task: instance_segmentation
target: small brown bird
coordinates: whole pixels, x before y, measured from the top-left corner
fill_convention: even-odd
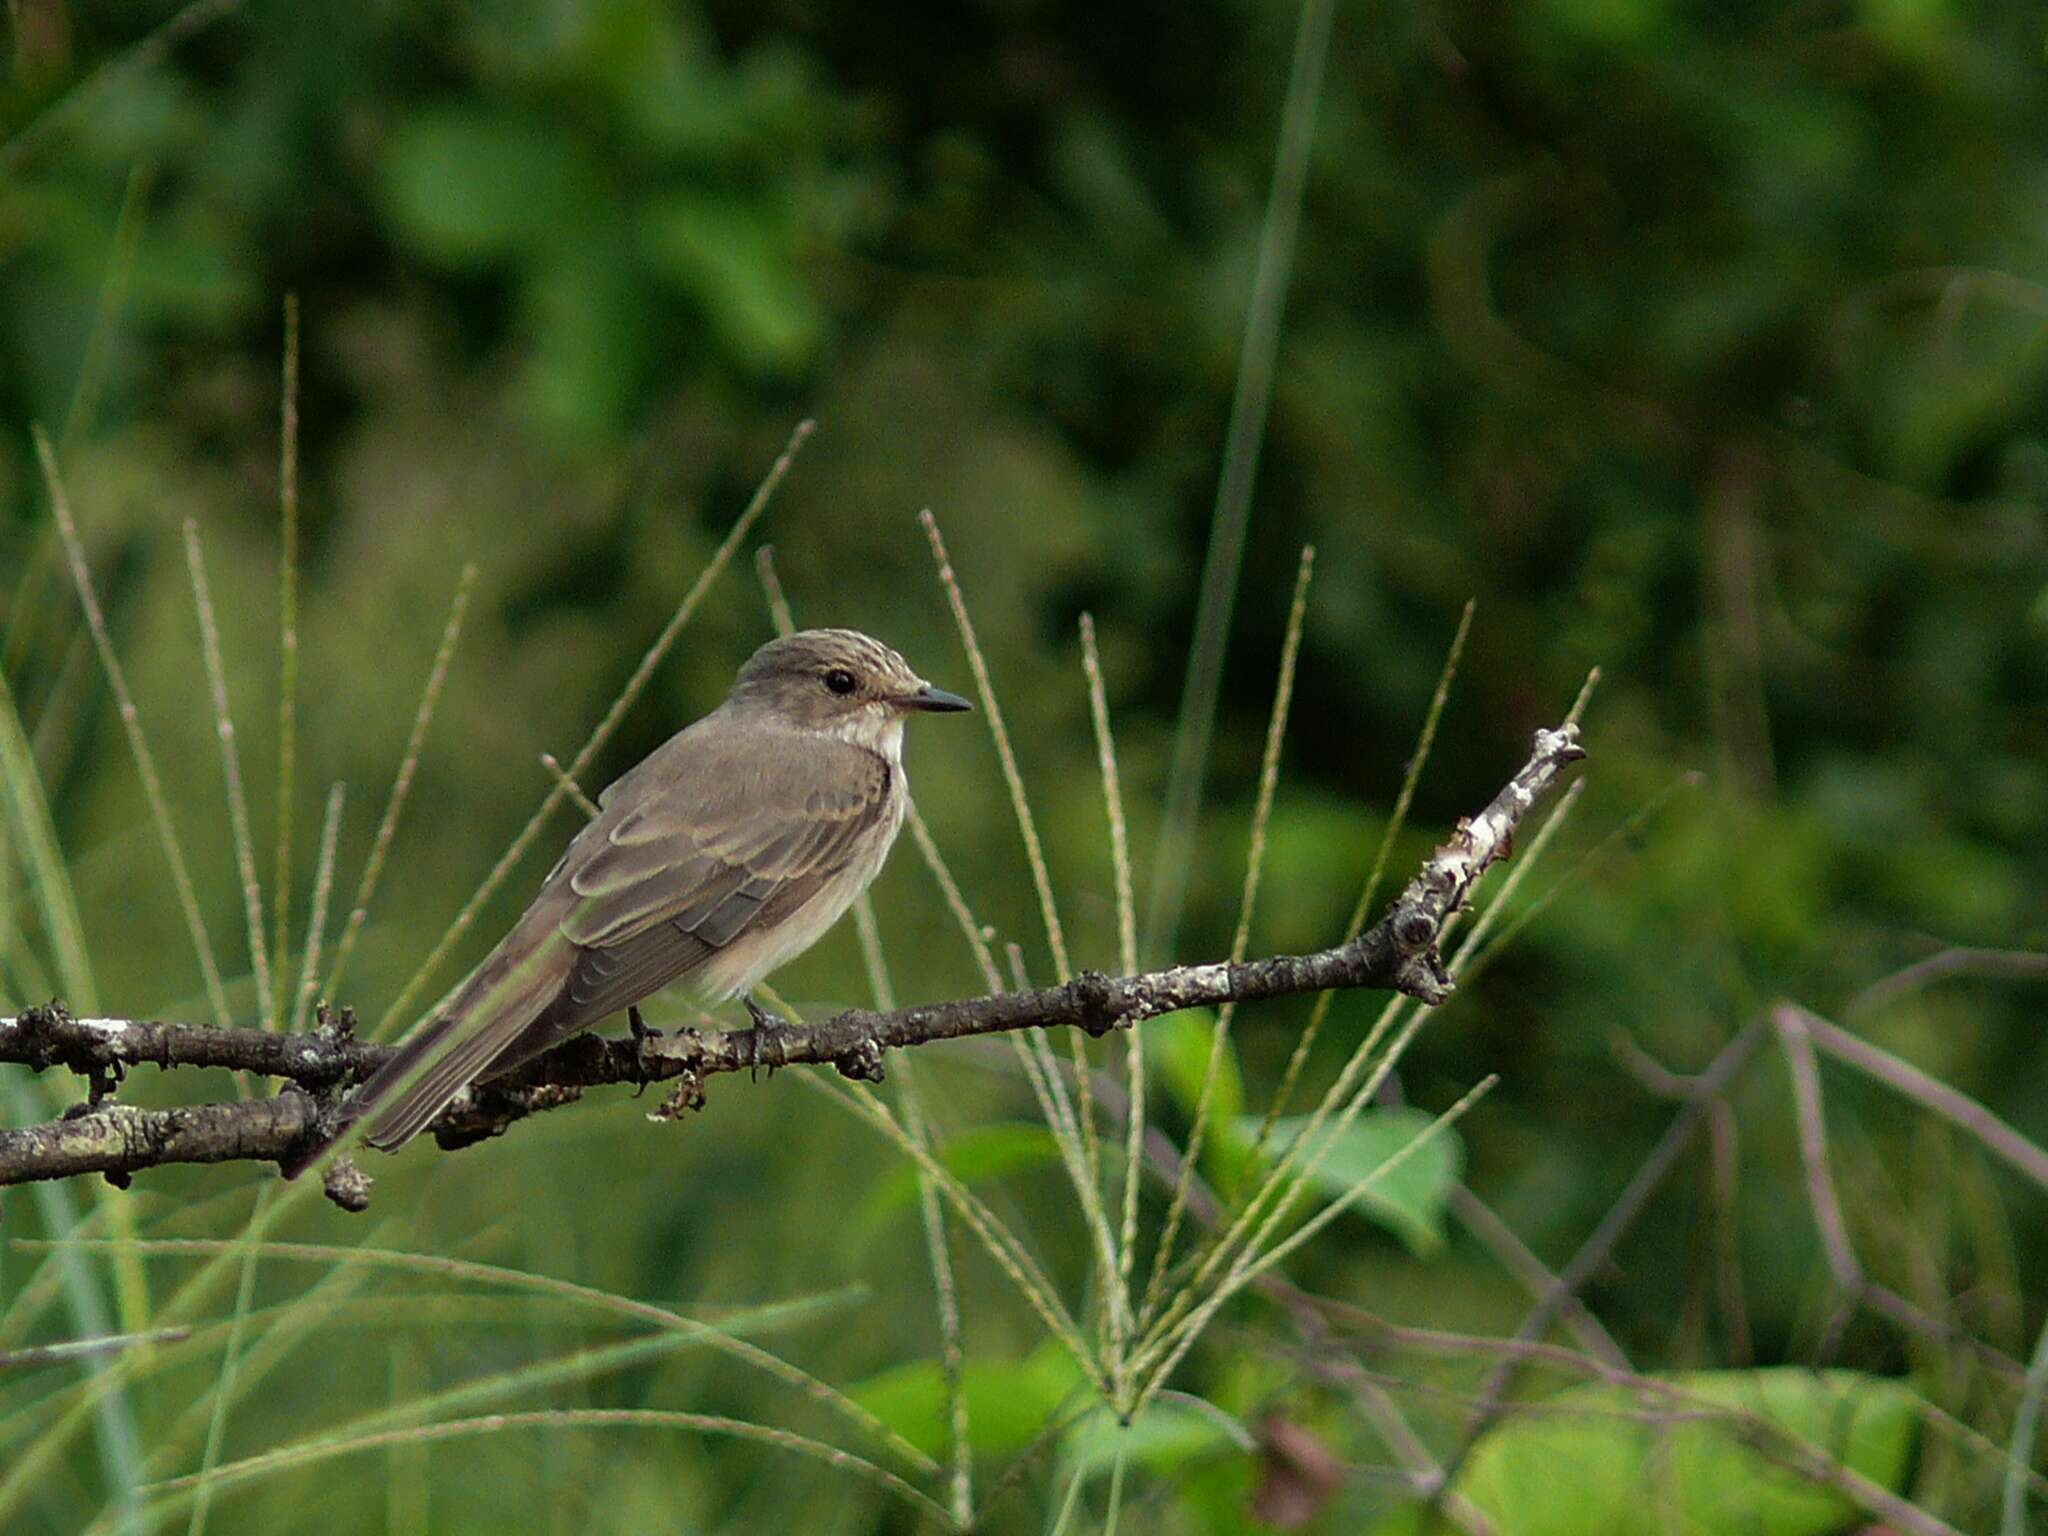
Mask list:
[[[418,1028],[343,1108],[344,1123],[370,1116],[366,1142],[395,1151],[423,1129],[469,1084],[509,1071],[562,1040],[687,977],[707,999],[729,999],[805,950],[839,919],[880,870],[899,830],[908,802],[900,746],[909,713],[970,710],[969,701],[928,685],[894,650],[856,631],[831,629],[802,632],[764,645],[744,664],[725,703],[673,737],[599,795],[600,814],[578,833],[519,922],[462,986],[443,1013]],[[774,1022],[747,997],[757,1027]]]

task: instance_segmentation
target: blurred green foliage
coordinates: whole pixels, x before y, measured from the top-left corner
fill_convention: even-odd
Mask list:
[[[548,786],[536,755],[574,751],[801,415],[821,424],[764,526],[800,619],[879,631],[941,683],[967,679],[912,513],[937,509],[1011,718],[1079,964],[1115,964],[1109,861],[1073,622],[1097,615],[1142,877],[1179,696],[1296,10],[1008,0],[880,9],[767,0],[477,0],[467,5],[19,3],[0,95],[0,657],[65,848],[105,1008],[199,1018],[205,1002],[138,785],[51,536],[28,424],[51,430],[220,949],[236,955],[241,910],[177,529],[194,516],[206,536],[258,827],[273,822],[278,372],[284,295],[305,314],[303,687],[294,913],[305,914],[324,786],[347,783],[340,892],[362,865],[461,566],[480,567],[471,619],[346,997],[374,1020]],[[1228,950],[1288,582],[1304,541],[1318,568],[1253,950],[1315,947],[1342,931],[1465,600],[1479,616],[1393,877],[1494,788],[1597,663],[1589,795],[1527,904],[1589,848],[1571,883],[1423,1036],[1403,1086],[1433,1111],[1490,1071],[1502,1084],[1460,1131],[1465,1178],[1553,1266],[1585,1238],[1671,1116],[1614,1053],[1617,1035],[1688,1071],[1781,995],[1838,1016],[1874,981],[1945,945],[2048,949],[2048,89],[2040,8],[2013,0],[1847,0],[1822,5],[1453,0],[1340,8],[1322,97],[1182,952]],[[931,1292],[899,1159],[783,1077],[660,1133],[613,1095],[453,1159],[420,1152],[380,1173],[372,1223],[306,1215],[306,1233],[483,1258],[661,1301],[757,1302],[865,1281],[880,1300],[799,1352],[815,1373],[933,1412]],[[213,1529],[502,1528],[908,1530],[883,1496],[755,1447],[655,1434],[480,1441],[370,1456],[221,1495]],[[1880,1372],[1946,1367],[1868,1318],[1835,1330],[1781,1074],[1763,1064],[1735,1092],[1745,1339],[1720,1310],[1707,1160],[1691,1158],[1587,1298],[1639,1363],[1675,1368],[1821,1357]],[[1877,1275],[2022,1358],[2040,1321],[2041,1200],[1866,1083],[1828,1075],[1840,1178]],[[234,1457],[579,1336],[558,1319],[494,1315],[425,1336],[389,1326],[261,1379],[223,1429]],[[1854,1025],[2038,1137],[2048,1132],[2041,984],[1963,979],[1864,1012]],[[1434,1328],[1511,1329],[1526,1299],[1464,1234],[1431,1257],[1432,1208],[1407,1235],[1344,1221],[1289,1267],[1301,1284]],[[992,753],[972,727],[932,725],[910,747],[919,799],[979,914],[1046,975],[1046,949]],[[725,580],[593,774],[593,789],[716,699],[768,623],[743,568]],[[1248,1422],[1275,1407],[1366,1464],[1388,1456],[1337,1394],[1245,1342],[1249,1306],[1186,1363],[1179,1384]],[[899,994],[934,998],[981,982],[907,850],[876,889]],[[1053,1159],[985,1138],[960,1171],[1074,1273],[1085,1242]],[[1007,1399],[1041,1358],[1038,1328],[982,1253],[960,1249],[973,1390]],[[774,1390],[693,1361],[642,1366],[582,1389],[597,1403],[679,1405],[823,1432]],[[1178,1482],[1147,1470],[1142,1529],[1241,1530],[1255,1459],[1206,1435]],[[183,1169],[139,1181],[127,1208],[151,1231],[239,1233],[255,1174]],[[943,1136],[1029,1113],[1005,1056],[926,1053]],[[1281,1005],[1239,1017],[1224,1114],[1263,1111],[1304,1013]],[[8,1001],[57,987],[14,838],[0,867]],[[779,980],[806,1007],[868,1000],[851,933],[837,932]],[[1168,1132],[1186,1127],[1209,1021],[1148,1030]],[[210,1388],[209,1354],[138,1396],[147,1440]],[[1378,1008],[1340,997],[1309,1072],[1325,1084]],[[569,829],[564,819],[472,933],[465,962],[511,917]],[[38,1516],[73,1528],[98,1476],[83,1444]],[[1356,1478],[1322,1518],[1347,1530],[1399,1500],[1393,1484]],[[999,1517],[1035,1529],[1050,1462]],[[257,1316],[305,1281],[260,1269]],[[18,1293],[35,1260],[5,1252],[0,1279]],[[1949,1512],[1988,1507],[1958,1473]],[[221,1091],[166,1078],[148,1096]],[[6,1231],[38,1220],[12,1192]]]
[[[1625,1531],[1640,1524],[1644,1489],[1660,1485],[1675,1492],[1668,1528],[1684,1536],[1731,1536],[1761,1529],[1789,1536],[1821,1536],[1850,1527],[1857,1513],[1850,1500],[1783,1465],[1784,1445],[1771,1439],[1775,1431],[1832,1451],[1844,1466],[1881,1487],[1897,1487],[1910,1464],[1917,1434],[1912,1396],[1895,1383],[1847,1372],[1780,1368],[1764,1372],[1690,1372],[1667,1381],[1674,1423],[1652,1428],[1631,1420],[1632,1395],[1622,1387],[1578,1387],[1551,1404],[1555,1417],[1528,1417],[1503,1426],[1484,1439],[1459,1477],[1459,1491],[1496,1526],[1535,1536],[1572,1536],[1585,1531]],[[1682,1419],[1716,1403],[1746,1417],[1741,1427]],[[1381,1536],[1415,1528],[1398,1516]],[[1573,1497],[1559,1498],[1560,1486],[1570,1486]]]

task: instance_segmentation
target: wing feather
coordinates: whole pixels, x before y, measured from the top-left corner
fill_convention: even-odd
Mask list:
[[[659,754],[640,770],[632,793],[612,797],[605,815],[588,827],[567,859],[564,876],[579,899],[563,926],[565,934],[585,949],[610,949],[658,926],[672,926],[718,950],[745,934],[771,898],[788,883],[821,880],[842,869],[887,811],[892,770],[886,758],[851,744],[811,737],[764,751],[757,737],[735,755],[727,742],[713,736],[707,749],[678,753],[655,774]],[[684,732],[669,747],[687,746],[691,733]]]
[[[445,1015],[422,1028],[352,1101],[351,1116],[371,1115],[366,1141],[394,1149],[422,1129],[467,1083],[511,1069],[568,1034],[626,1008],[699,967],[757,927],[786,920],[861,853],[866,835],[893,813],[893,765],[877,753],[837,740],[717,728],[716,714],[680,733],[600,795],[601,814],[584,827],[546,879],[527,914],[458,994]]]

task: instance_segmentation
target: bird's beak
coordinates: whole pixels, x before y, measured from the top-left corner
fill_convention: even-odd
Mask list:
[[[901,699],[901,706],[909,710],[927,712],[950,712],[971,711],[974,707],[969,700],[958,695],[924,684],[915,692]]]

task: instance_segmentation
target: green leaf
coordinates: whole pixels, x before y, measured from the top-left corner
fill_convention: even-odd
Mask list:
[[[1194,1115],[1211,1047],[1215,1018],[1213,1010],[1194,1009],[1146,1022],[1141,1033],[1148,1067],[1158,1074],[1184,1114]],[[1242,1113],[1245,1092],[1233,1042],[1226,1038],[1219,1060],[1211,1110],[1218,1122],[1233,1121]]]
[[[600,201],[598,181],[563,128],[509,114],[453,107],[426,112],[404,123],[394,135],[383,166],[382,189],[387,207],[400,236],[430,256],[455,266],[482,266],[527,247],[556,243],[587,224]]]
[[[1372,1181],[1353,1203],[1352,1210],[1392,1230],[1420,1257],[1439,1253],[1444,1243],[1444,1214],[1451,1191],[1461,1177],[1464,1159],[1462,1142],[1451,1128],[1441,1129],[1393,1168],[1381,1173],[1386,1164],[1426,1131],[1434,1118],[1418,1108],[1363,1111],[1329,1147],[1311,1179],[1313,1186],[1334,1199],[1348,1194],[1361,1183]],[[1285,1150],[1308,1126],[1309,1116],[1285,1117],[1276,1122],[1272,1146]],[[1242,1144],[1256,1134],[1258,1120],[1247,1116],[1232,1127]],[[1313,1157],[1326,1132],[1320,1132],[1306,1155]]]
[[[1599,1385],[1569,1389],[1547,1402],[1544,1413],[1510,1419],[1481,1439],[1453,1484],[1497,1529],[1523,1536],[1599,1536],[1653,1530],[1677,1536],[1825,1536],[1849,1527],[1857,1512],[1843,1493],[1800,1476],[1751,1446],[1757,1431],[1743,1420],[1711,1417],[1714,1406],[1768,1422],[1887,1490],[1902,1490],[1912,1463],[1918,1419],[1915,1394],[1895,1381],[1850,1371],[1781,1367],[1761,1370],[1697,1372],[1660,1378],[1692,1399],[1658,1399],[1649,1405],[1628,1389]]]
[[[1215,1016],[1213,1010],[1197,1009],[1145,1023],[1143,1037],[1147,1063],[1185,1114],[1192,1119],[1197,1105],[1213,1039]],[[1219,1054],[1211,1104],[1211,1131],[1202,1150],[1201,1172],[1219,1189],[1236,1189],[1243,1174],[1246,1144],[1230,1134],[1231,1125],[1242,1113],[1245,1091],[1234,1042],[1227,1037]]]
[[[1000,1178],[1009,1174],[1059,1163],[1058,1142],[1041,1122],[1001,1122],[976,1128],[949,1138],[934,1151],[939,1163],[964,1183]],[[914,1207],[917,1196],[917,1169],[906,1162],[877,1180],[856,1207],[848,1225],[856,1246],[867,1241],[893,1217]]]
[[[1121,1450],[1127,1464],[1143,1466],[1155,1472],[1172,1471],[1190,1461],[1239,1446],[1219,1413],[1206,1413],[1186,1402],[1156,1398],[1128,1427],[1121,1425],[1110,1407],[1099,1405],[1077,1421],[1063,1436],[1060,1457],[1064,1471],[1055,1481],[1062,1485],[1069,1476],[1078,1475],[1085,1479],[1109,1474]]]
[[[977,1453],[1009,1456],[1029,1446],[1083,1380],[1081,1370],[1063,1348],[1049,1340],[1019,1361],[971,1360],[962,1374],[969,1416],[969,1442]],[[849,1395],[911,1444],[936,1457],[944,1451],[948,1439],[946,1393],[942,1366],[937,1359],[922,1359],[886,1370],[852,1389]]]

